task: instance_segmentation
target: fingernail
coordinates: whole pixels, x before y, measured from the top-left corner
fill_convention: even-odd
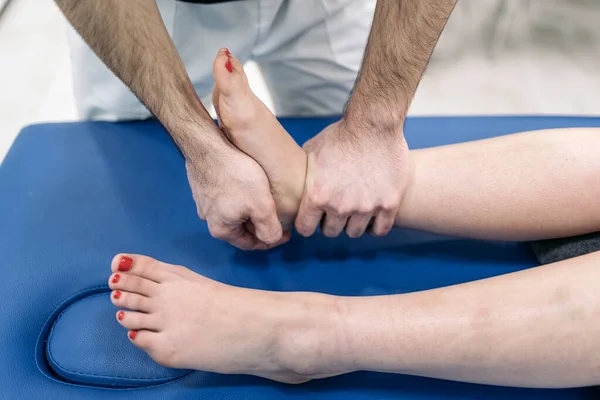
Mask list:
[[[225,68],[229,71],[228,72],[232,73],[233,71],[233,69],[232,64],[230,59],[228,59],[225,64]]]
[[[226,48],[224,50],[226,54],[228,57],[231,56],[231,55],[230,51]]]
[[[112,283],[114,284],[118,283],[120,279],[120,275],[118,273],[114,275],[112,279]]]
[[[130,257],[126,256],[122,256],[122,257],[119,263],[118,270],[121,271],[129,271],[131,268],[133,263],[133,259]]]
[[[114,290],[113,298],[115,299],[119,299],[121,296],[121,292],[117,290],[115,292]]]
[[[117,318],[119,321],[123,319],[124,317],[124,311],[119,311],[117,314]]]
[[[137,334],[137,331],[133,330],[131,331],[130,331],[128,335],[131,340],[134,340]]]

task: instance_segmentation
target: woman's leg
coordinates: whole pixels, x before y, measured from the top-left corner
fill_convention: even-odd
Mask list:
[[[598,266],[600,262],[600,251],[546,266],[497,277],[444,288],[402,295],[345,299],[343,322],[344,341],[349,359],[342,357],[351,370],[370,370],[411,374],[455,380],[499,385],[537,387],[568,387],[600,384],[600,298],[597,294],[600,289]]]
[[[529,132],[472,142],[411,151],[410,155],[413,167],[411,183],[405,195],[396,221],[397,225],[450,235],[474,238],[502,240],[531,240],[578,235],[600,230],[600,213],[597,206],[600,195],[600,157],[596,157],[600,144],[600,129],[588,128],[572,128]],[[213,68],[216,84],[213,94],[222,125],[234,143],[261,164],[269,179],[282,222],[289,227],[294,218],[303,192],[306,169],[306,155],[287,133],[271,113],[250,90],[242,67],[233,57],[233,72],[229,73],[224,67],[226,60],[217,59]]]
[[[600,230],[600,213],[598,209],[600,194],[600,160],[595,149],[600,148],[600,128],[571,128],[528,132],[472,142],[412,151],[415,168],[413,182],[406,193],[397,218],[398,225],[449,235],[483,239],[516,241],[543,239],[579,235]]]
[[[128,331],[132,343],[144,350],[156,361],[168,367],[197,369],[225,373],[252,374],[284,382],[293,383],[360,370],[382,371],[498,385],[537,387],[567,387],[600,384],[600,283],[598,268],[600,251],[561,262],[466,284],[407,294],[366,297],[339,297],[313,293],[269,292],[234,287],[207,279],[185,268],[166,264],[143,256],[123,255],[114,258],[110,283],[113,304],[128,311],[117,311],[116,318]]]

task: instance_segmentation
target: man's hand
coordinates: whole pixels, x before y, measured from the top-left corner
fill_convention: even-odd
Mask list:
[[[164,24],[155,1],[141,0],[120,1],[116,0],[79,1],[75,0],[54,0],[76,30],[104,63],[127,85],[159,120],[169,133],[185,157],[189,181],[200,217],[207,220],[211,234],[242,249],[263,249],[274,246],[287,240],[289,235],[282,237],[282,228],[278,220],[266,175],[258,164],[227,141],[202,104],[198,96]]]
[[[275,204],[271,194],[267,178],[261,167],[251,158],[227,143],[220,143],[209,152],[205,152],[203,157],[194,156],[186,157],[186,167],[190,185],[200,218],[207,221],[211,235],[227,242],[243,250],[253,250],[270,248],[289,240],[289,235],[282,236],[282,228],[277,216]]]
[[[358,237],[363,234],[371,219],[375,218],[372,231],[376,235],[386,235],[393,225],[409,175],[408,149],[403,133],[403,125],[408,108],[436,42],[457,0],[378,0],[361,70],[341,121],[327,128],[304,146],[308,154],[308,167],[305,191],[296,221],[296,228],[303,236],[312,234],[325,213],[322,231],[328,237],[338,236],[345,227],[349,236]]]
[[[407,183],[410,167],[408,156],[408,147],[402,132],[380,132],[374,136],[371,132],[362,132],[360,128],[348,126],[344,119],[329,126],[318,135],[305,144],[304,148],[308,154],[308,167],[305,191],[296,221],[296,228],[301,235],[308,236],[312,234],[323,218],[322,231],[325,236],[336,237],[345,229],[349,237],[360,237],[365,231],[373,217],[372,234],[379,236],[386,235],[392,227]],[[401,130],[401,123],[397,129]]]

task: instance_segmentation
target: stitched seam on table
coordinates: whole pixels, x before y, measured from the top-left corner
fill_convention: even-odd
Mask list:
[[[147,378],[131,376],[109,375],[95,374],[86,373],[72,370],[61,365],[52,354],[51,345],[47,347],[49,359],[62,370],[75,375],[91,377],[104,378],[117,379],[124,380],[124,379],[140,381],[161,381],[179,378],[179,376],[160,378],[157,377]],[[48,342],[50,342],[54,331],[54,328],[58,323],[66,312],[76,304],[77,304],[81,301],[100,296],[106,295],[106,293],[98,293],[84,298],[79,301],[72,304],[62,311],[60,315],[58,316],[48,337]]]
[[[110,375],[92,374],[74,371],[64,367],[58,362],[56,360],[52,355],[49,349],[49,356],[52,362],[58,366],[61,369],[69,373],[81,376],[91,377],[106,378],[123,380],[128,379],[126,380],[145,381],[162,381],[166,380],[179,378],[181,376],[176,376],[164,378],[143,378],[124,376],[114,375]]]
[[[70,296],[58,305],[50,314],[46,319],[38,336],[38,340],[37,340],[34,352],[34,357],[37,367],[41,370],[36,356],[38,353],[40,340],[43,333],[52,316],[53,316],[56,310],[61,308],[64,304],[81,295],[87,292],[105,288],[109,289],[107,285],[101,285],[93,287],[78,292]],[[48,340],[49,339],[54,327],[54,324],[48,336]],[[71,307],[71,304],[67,309]],[[46,341],[44,339],[44,344]]]

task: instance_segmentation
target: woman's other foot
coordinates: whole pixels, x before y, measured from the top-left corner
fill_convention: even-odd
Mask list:
[[[184,267],[167,264],[145,256],[120,254],[114,258],[111,265],[112,273],[109,279],[112,303],[120,309],[116,314],[117,321],[128,330],[127,335],[132,343],[148,353],[150,357],[163,366],[235,374],[249,374],[287,383],[301,383],[311,379],[335,375],[346,371],[334,363],[340,333],[345,332],[339,325],[339,298],[315,293],[284,293],[254,290],[230,286],[206,278]]]

